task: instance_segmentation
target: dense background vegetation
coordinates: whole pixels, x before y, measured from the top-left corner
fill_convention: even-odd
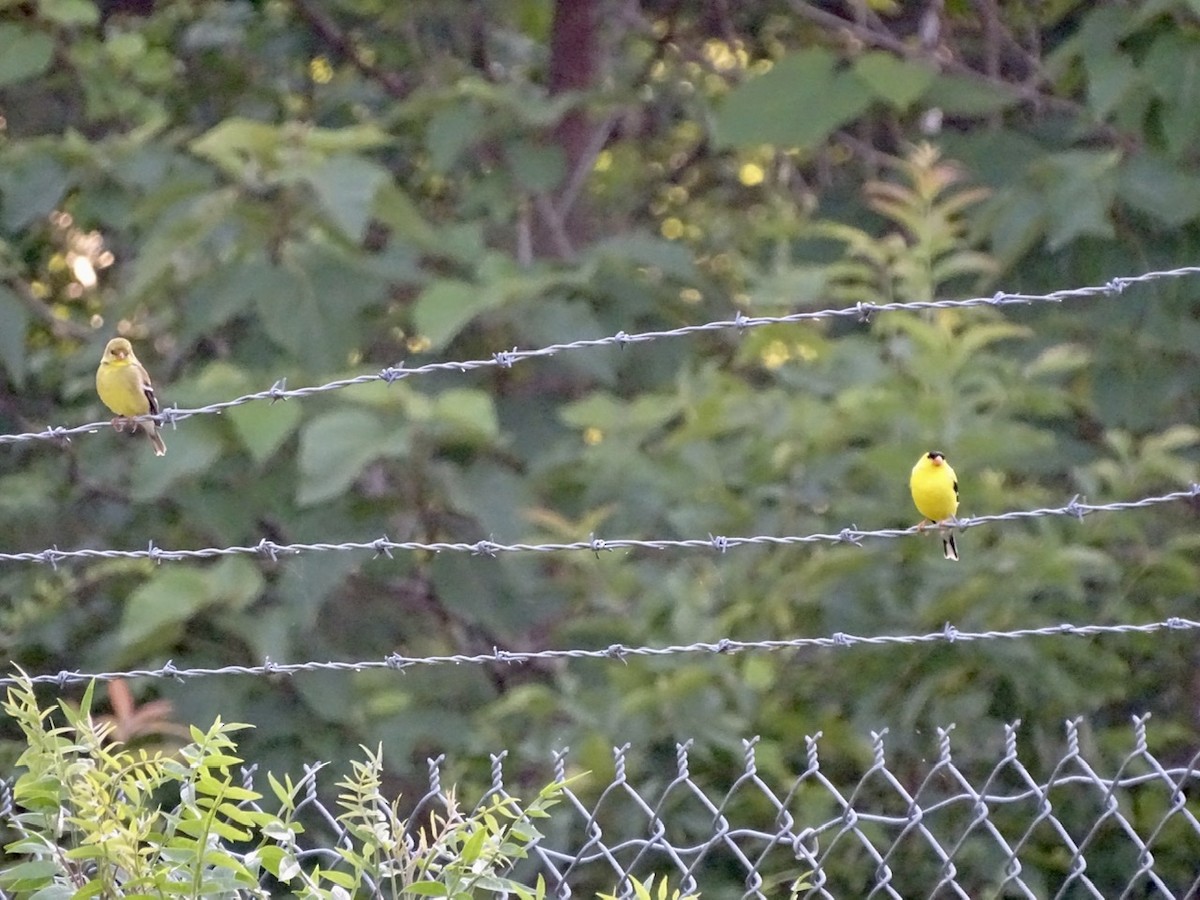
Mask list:
[[[747,315],[1004,291],[1045,292],[1196,262],[1200,223],[1200,20],[1191,2],[924,4],[563,0],[500,2],[36,0],[0,3],[0,434],[106,419],[91,383],[103,343],[117,332],[132,338],[168,406],[195,407],[285,382],[292,388],[407,362],[488,358],[494,351]],[[931,445],[947,451],[961,476],[964,514],[1143,497],[1200,481],[1200,302],[1195,278],[1052,307],[944,311],[725,332],[558,355],[505,368],[432,375],[192,418],[167,431],[168,456],[108,429],[64,444],[31,441],[0,448],[0,549],[194,547],[316,540],[558,540],[782,534],[912,525],[907,469]],[[323,554],[295,558],[0,566],[0,655],[33,672],[298,661],[711,640],[990,629],[1196,617],[1200,547],[1196,506],[1183,503],[1133,513],[975,528],[960,537],[961,565],[945,564],[933,539],[710,552],[523,555]],[[1169,761],[1196,751],[1200,654],[1190,633],[1159,635],[498,667],[468,666],[273,679],[232,677],[132,683],[134,731],[164,724],[154,699],[171,700],[170,722],[251,721],[242,754],[278,771],[382,741],[393,772],[442,750],[461,762],[504,747],[531,770],[568,744],[582,768],[605,771],[611,745],[630,741],[648,768],[694,737],[696,764],[720,785],[745,736],[759,734],[762,777],[784,783],[803,761],[803,735],[824,731],[829,768],[853,773],[869,752],[868,731],[886,728],[898,764],[930,754],[933,726],[955,722],[962,755],[993,759],[1002,723],[1018,719],[1030,759],[1057,759],[1064,717],[1087,716],[1097,747],[1127,745],[1130,712],[1153,711],[1153,750]]]

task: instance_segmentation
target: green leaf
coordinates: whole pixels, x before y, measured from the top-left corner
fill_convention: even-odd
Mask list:
[[[338,128],[315,128],[308,126],[288,125],[285,130],[285,135],[290,142],[299,142],[308,148],[321,154],[339,154],[378,148],[392,143],[392,138],[377,125],[366,123]]]
[[[406,892],[421,896],[438,897],[445,897],[449,896],[449,888],[440,882],[432,881],[418,881],[410,884],[405,887]]]
[[[1176,31],[1165,31],[1154,43],[1142,64],[1148,83],[1163,102],[1159,115],[1168,149],[1172,156],[1180,157],[1190,153],[1200,137],[1200,123],[1195,113],[1200,100],[1200,41]]]
[[[889,53],[879,52],[867,52],[854,63],[854,74],[873,91],[876,96],[900,111],[906,110],[923,95],[936,78],[936,70],[929,66],[906,60]]]
[[[656,396],[646,395],[628,402],[619,400],[606,392],[596,392],[583,399],[567,404],[561,408],[560,417],[566,423],[577,428],[595,427],[605,431],[626,431],[638,433],[652,430],[663,425],[679,413],[682,401]]]
[[[18,389],[24,386],[26,373],[26,333],[30,317],[29,311],[16,294],[5,285],[0,284],[0,364],[7,372],[12,385]]]
[[[274,877],[286,882],[286,878],[282,874],[285,863],[292,858],[279,846],[265,846],[256,851],[259,860],[263,868]]]
[[[401,432],[386,430],[380,417],[362,409],[342,409],[320,416],[307,424],[302,431],[299,454],[300,480],[296,501],[303,506],[324,502],[339,496],[354,482],[366,466],[381,456],[400,456],[407,450]]]
[[[221,455],[223,443],[219,435],[219,426],[192,418],[175,428],[163,426],[161,432],[169,450],[165,457],[156,457],[148,440],[140,430],[135,434],[116,434],[115,439],[124,440],[122,451],[135,454],[135,466],[130,488],[131,498],[141,501],[157,500],[168,493],[176,482],[187,477],[206,473]]]
[[[1088,68],[1088,101],[1092,111],[1098,120],[1106,118],[1112,110],[1119,106],[1129,93],[1140,82],[1140,75],[1133,62],[1126,54],[1114,50],[1103,54],[1102,58],[1095,58],[1090,54],[1086,57]]]
[[[19,231],[31,223],[48,215],[57,207],[71,182],[70,174],[64,166],[46,152],[31,152],[18,159],[8,161],[0,170],[0,223],[6,230]]]
[[[345,236],[354,243],[361,240],[379,188],[390,179],[388,172],[376,163],[350,154],[337,154],[327,159],[312,172],[309,180],[322,206]]]
[[[1047,220],[1047,244],[1051,250],[1058,250],[1079,237],[1088,236],[1111,238],[1114,233],[1109,211],[1116,188],[1116,167],[1119,162],[1119,151],[1070,151],[1047,157],[1040,166],[1045,186],[1045,205]]]
[[[35,882],[50,878],[59,872],[60,866],[52,860],[31,860],[6,867],[0,875],[0,884],[12,886],[22,882]]]
[[[934,81],[924,98],[925,105],[937,107],[949,114],[972,116],[982,116],[1005,110],[1018,104],[1020,100],[1014,91],[973,78],[956,75],[940,75]]]
[[[296,275],[260,256],[237,260],[220,269],[211,277],[197,282],[186,292],[183,304],[185,335],[194,339],[205,335],[238,317],[253,314],[258,298],[274,293],[286,295],[298,289]]]
[[[424,217],[421,211],[406,192],[390,178],[376,193],[372,212],[379,221],[394,230],[396,234],[429,253],[440,254],[445,252],[436,230]]]
[[[332,346],[330,358],[338,365],[344,364],[345,352],[359,344],[360,332],[353,324],[355,315],[372,307],[381,308],[387,300],[388,278],[376,272],[369,261],[360,256],[325,243],[293,246],[289,254],[298,270],[305,278],[323,313]],[[404,274],[415,274],[414,268]]]
[[[38,0],[39,13],[45,18],[63,26],[91,26],[99,23],[99,10],[96,3],[85,0]]]
[[[251,403],[229,409],[226,414],[243,446],[260,466],[273,456],[284,442],[294,433],[303,415],[302,409],[298,403],[287,401],[265,403]]]
[[[514,176],[519,185],[533,192],[548,192],[562,183],[567,173],[566,157],[560,147],[544,145],[533,140],[515,140],[506,145],[505,154]]]
[[[110,58],[122,68],[129,68],[143,61],[146,57],[148,44],[145,35],[139,32],[109,33],[105,41],[105,47]]]
[[[131,593],[125,604],[117,639],[129,658],[161,652],[172,646],[183,633],[185,624],[196,614],[212,602],[208,580],[202,570],[177,566],[156,569],[154,575]]]
[[[417,299],[413,312],[414,326],[418,334],[430,341],[432,351],[442,348],[455,336],[478,314],[486,309],[494,298],[475,284],[455,279],[439,279],[425,288]]]
[[[0,25],[0,86],[10,85],[42,75],[50,66],[54,50],[54,41],[51,36],[19,25],[4,23]]]
[[[1119,173],[1117,192],[1119,197],[1135,208],[1156,219],[1169,228],[1178,228],[1200,216],[1200,179],[1185,169],[1173,165],[1147,151],[1143,151],[1129,160]]]
[[[270,169],[275,169],[276,158],[281,142],[280,128],[269,124],[240,117],[232,117],[221,122],[189,143],[191,152],[211,162],[232,177],[239,177],[246,172],[249,163],[256,162]]]
[[[654,235],[634,232],[601,240],[589,250],[588,255],[597,259],[605,259],[620,265],[630,267],[637,266],[652,267],[667,276],[683,280],[690,280],[696,278],[695,256],[688,247],[677,241],[670,241]]]
[[[432,406],[432,418],[445,431],[457,438],[486,442],[493,440],[499,435],[499,422],[490,394],[477,389],[457,388],[448,390],[437,395]]]
[[[432,168],[441,173],[448,172],[467,148],[483,134],[486,126],[486,118],[480,108],[475,103],[458,103],[440,108],[432,117],[426,130],[425,141]]]
[[[787,147],[812,147],[827,139],[834,130],[860,115],[870,104],[872,97],[866,86],[852,75],[838,70],[838,58],[827,50],[816,48],[795,53],[777,62],[771,70],[740,85],[726,96],[715,114],[715,143],[719,148],[771,144]]]
[[[283,264],[260,272],[260,279],[263,289],[256,293],[256,302],[261,324],[270,338],[312,370],[320,370],[340,362],[330,356],[326,334],[326,320],[318,300],[303,273]]]
[[[252,835],[250,831],[238,828],[227,822],[220,819],[214,819],[209,826],[210,831],[229,842],[244,842],[249,840]],[[235,863],[232,859],[223,854],[210,852],[204,854],[205,861],[211,863],[223,857]]]
[[[459,858],[469,869],[479,857],[488,834],[488,829],[477,824],[474,830],[460,849]]]
[[[1046,212],[1043,195],[1031,187],[1022,185],[1004,192],[985,206],[988,233],[994,253],[1002,259],[1008,261],[1016,260],[1035,245],[1044,231],[1046,220]]]
[[[264,578],[257,565],[244,555],[221,558],[215,565],[211,565],[204,570],[213,601],[231,609],[242,609],[253,603],[262,593],[264,586]],[[257,795],[253,798],[239,795],[240,788],[232,788],[226,794],[233,799],[257,799]]]
[[[332,883],[349,891],[358,887],[355,877],[351,873],[341,872],[327,869],[321,871],[321,879]]]

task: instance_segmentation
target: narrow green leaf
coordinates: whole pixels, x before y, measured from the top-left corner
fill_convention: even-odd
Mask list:
[[[488,834],[488,829],[477,825],[460,850],[459,859],[466,867],[471,867],[479,857]]]
[[[252,833],[250,830],[240,829],[231,824],[227,821],[219,819],[214,819],[209,824],[209,828],[211,832],[226,840],[234,842],[241,842],[250,840]]]
[[[205,770],[221,769],[230,766],[241,764],[244,760],[239,757],[232,755],[213,752],[208,754],[203,758],[203,762]],[[222,779],[221,785],[224,790],[225,784]]]
[[[279,800],[282,806],[288,809],[294,808],[296,787],[293,785],[289,776],[285,776],[286,780],[286,785],[282,783],[270,772],[267,773],[268,782],[273,792]]]
[[[321,870],[321,878],[347,890],[352,890],[358,887],[357,881],[353,874],[327,869]]]
[[[255,791],[246,789],[232,784],[226,787],[223,794],[227,801],[236,802],[256,802],[262,798],[262,795]],[[244,816],[257,815],[256,811],[249,809],[242,809],[238,807],[234,807],[237,816]],[[245,819],[246,824],[250,824],[249,820]]]
[[[445,897],[449,896],[449,891],[448,887],[440,882],[432,881],[417,881],[406,886],[406,891],[420,896],[437,897]]]
[[[368,150],[390,144],[393,140],[389,134],[377,125],[370,123],[334,128],[321,128],[305,127],[298,129],[290,125],[286,133],[290,140],[294,140],[298,136],[305,146],[321,154],[337,154]]]

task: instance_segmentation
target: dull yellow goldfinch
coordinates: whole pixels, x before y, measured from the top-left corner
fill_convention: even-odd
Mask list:
[[[148,374],[135,355],[129,341],[124,338],[113,338],[106,346],[96,376],[96,387],[101,400],[118,418],[113,421],[114,427],[120,430],[122,419],[159,413],[159,406]],[[153,420],[132,423],[134,430],[140,424],[149,436],[157,456],[166,454],[166,447]]]
[[[923,528],[927,523],[937,524],[941,530],[945,558],[956,562],[959,558],[954,534],[944,524],[945,520],[953,519],[958,509],[958,483],[956,474],[947,461],[944,454],[935,450],[922,455],[912,469],[910,480],[910,489],[914,503],[919,512],[925,519],[919,527]]]

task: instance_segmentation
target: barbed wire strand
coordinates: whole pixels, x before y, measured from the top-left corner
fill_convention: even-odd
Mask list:
[[[298,543],[281,544],[264,539],[254,545],[184,549],[167,549],[156,546],[152,540],[145,550],[90,549],[64,550],[53,547],[34,552],[0,553],[0,563],[39,563],[53,566],[72,560],[107,559],[148,559],[157,563],[234,556],[261,556],[276,561],[282,557],[311,553],[366,551],[390,557],[394,551],[457,552],[493,557],[502,553],[592,551],[696,549],[709,549],[722,552],[739,547],[758,545],[785,546],[812,543],[847,543],[859,546],[868,539],[895,539],[930,531],[933,526],[867,530],[851,526],[834,533],[816,533],[804,535],[711,536],[701,539],[603,539],[593,535],[587,540],[563,543],[499,543],[489,540],[470,542],[440,542],[394,541],[385,536],[369,541]],[[1071,516],[1081,520],[1088,515],[1100,512],[1121,512],[1189,499],[1200,499],[1200,482],[1187,489],[1141,499],[1100,504],[1088,504],[1075,497],[1066,506],[1016,511],[956,519],[953,527],[962,530],[994,523],[1051,517]]]
[[[384,658],[346,662],[317,661],[283,664],[266,660],[263,665],[179,668],[169,661],[160,668],[92,673],[70,671],[30,676],[27,680],[34,684],[53,684],[60,687],[97,680],[104,682],[120,679],[147,678],[185,680],[189,678],[226,675],[281,676],[309,672],[357,672],[382,669],[401,671],[418,666],[428,666],[499,663],[518,664],[541,661],[586,659],[624,661],[632,657],[663,657],[690,654],[729,654],[748,651],[774,651],[816,649],[840,649],[863,646],[915,645],[935,643],[958,643],[1063,636],[1088,637],[1127,634],[1152,634],[1162,631],[1200,631],[1200,622],[1176,616],[1160,621],[1141,624],[1130,623],[1073,625],[1069,623],[1004,631],[965,632],[948,623],[939,631],[920,634],[867,636],[838,632],[826,637],[806,637],[766,640],[739,640],[724,638],[717,641],[655,647],[615,645],[593,649],[553,649],[525,651],[494,650],[488,653],[415,657],[394,653]],[[0,677],[0,688],[18,684],[18,677]]]
[[[1102,285],[1060,290],[1045,294],[997,293],[989,297],[926,301],[895,302],[879,304],[859,303],[854,306],[801,312],[780,316],[747,316],[740,312],[733,318],[666,330],[632,333],[620,332],[603,338],[578,340],[525,350],[515,349],[495,352],[487,359],[435,362],[413,367],[399,365],[387,367],[378,372],[296,389],[286,389],[286,379],[279,380],[270,389],[191,409],[166,407],[156,416],[134,417],[143,420],[152,418],[163,425],[174,425],[193,416],[214,414],[255,401],[296,399],[375,382],[390,383],[413,376],[444,372],[463,373],[489,367],[508,368],[523,360],[553,356],[561,352],[610,346],[619,347],[700,333],[733,329],[742,330],[773,324],[788,324],[838,318],[856,318],[864,323],[877,313],[939,309],[1056,303],[1066,300],[1116,296],[1132,285],[1200,274],[1200,265],[1115,278]],[[0,435],[0,444],[55,440],[65,441],[75,435],[97,433],[111,424],[107,420],[71,427],[57,426],[36,432]]]

